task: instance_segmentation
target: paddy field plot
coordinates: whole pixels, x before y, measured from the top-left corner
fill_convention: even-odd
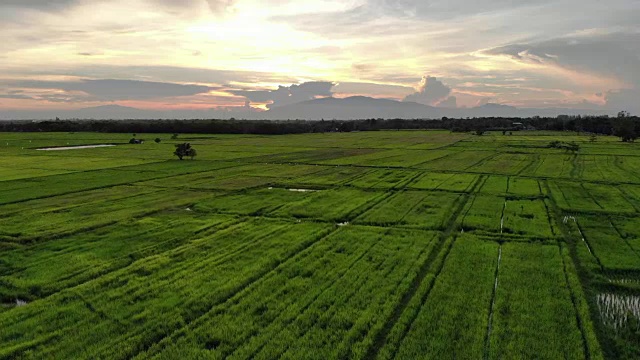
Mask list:
[[[444,131],[382,131],[372,132],[268,136],[204,134],[181,134],[177,140],[166,134],[137,134],[145,139],[161,138],[161,143],[128,144],[129,134],[69,133],[0,133],[0,359],[83,358],[126,359],[512,359],[637,359],[640,355],[637,303],[640,293],[640,147],[603,136],[590,143],[588,136],[550,132],[490,133],[482,136]],[[172,156],[175,143],[190,141],[199,154],[194,160],[180,161]],[[547,147],[549,141],[576,141],[581,147],[577,154]],[[86,146],[63,151],[37,151],[39,147]],[[90,147],[96,144],[114,144],[109,147]]]

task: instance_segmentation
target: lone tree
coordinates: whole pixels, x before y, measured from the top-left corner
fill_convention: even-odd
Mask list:
[[[190,143],[183,143],[181,144],[177,144],[175,145],[176,149],[174,152],[174,156],[175,154],[181,161],[185,157],[190,157],[193,161],[193,159],[197,154],[196,150],[195,149],[191,147]]]

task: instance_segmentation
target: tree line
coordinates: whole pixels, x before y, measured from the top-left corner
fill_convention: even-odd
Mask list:
[[[474,132],[481,134],[486,131],[503,131],[503,133],[528,129],[562,131],[570,131],[619,136],[624,141],[634,141],[640,134],[640,118],[621,111],[617,117],[601,116],[570,116],[518,118],[491,117],[458,119],[445,118],[437,119],[369,119],[342,121],[338,120],[317,121],[299,120],[284,120],[280,121],[262,120],[89,120],[4,121],[0,121],[0,132],[87,132],[142,133],[185,133],[208,134],[253,134],[272,135],[337,132],[419,129],[442,129],[457,132]]]

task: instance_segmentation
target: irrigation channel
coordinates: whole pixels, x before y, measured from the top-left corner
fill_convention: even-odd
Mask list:
[[[74,146],[54,147],[38,148],[37,151],[59,151],[66,150],[83,149],[100,148],[109,147],[113,147],[117,145],[111,144],[97,144],[95,145],[82,145]]]

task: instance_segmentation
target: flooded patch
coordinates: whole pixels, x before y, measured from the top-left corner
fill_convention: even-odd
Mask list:
[[[640,296],[628,295],[622,295],[610,293],[604,293],[596,296],[597,305],[603,324],[614,330],[619,330],[627,326],[630,320],[636,320],[632,322],[635,323],[638,328],[635,330],[640,330]]]
[[[112,147],[117,145],[109,144],[98,144],[94,145],[85,145],[71,146],[57,147],[39,148],[35,150],[42,151],[58,151],[65,150],[82,149],[95,148]]]

